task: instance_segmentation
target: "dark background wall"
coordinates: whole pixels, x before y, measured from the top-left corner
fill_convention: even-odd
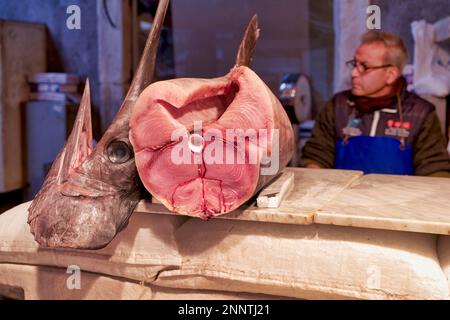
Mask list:
[[[371,0],[371,3],[380,7],[381,11],[381,26],[382,30],[397,33],[404,40],[409,52],[409,61],[412,63],[414,48],[414,42],[411,30],[411,23],[416,20],[421,20],[423,19],[430,23],[433,23],[450,15],[450,0],[426,0],[422,1],[414,0],[404,0],[400,1],[386,0]],[[450,47],[443,43],[443,46]]]
[[[96,109],[95,106],[99,106],[98,66],[96,1],[90,0],[22,0],[18,1],[0,0],[0,19],[27,22],[41,23],[46,25],[48,30],[47,41],[47,66],[49,72],[65,72],[77,74],[84,80],[89,76],[91,88],[91,97],[95,113]],[[66,12],[68,5],[77,4],[81,10],[81,30],[69,30],[66,25],[66,21],[69,16]]]
[[[175,70],[178,77],[215,77],[224,75],[233,67],[238,47],[246,26],[253,14],[258,14],[261,30],[261,34],[256,47],[252,67],[268,85],[271,89],[275,91],[284,72],[301,72],[309,74],[307,59],[307,55],[309,47],[308,26],[308,0],[282,0],[278,1],[268,0],[244,0],[240,1],[220,0],[172,0],[172,6],[175,54]]]
[[[334,44],[333,17],[333,0],[188,0],[172,0],[175,70],[177,77],[216,77],[225,75],[234,64],[236,53],[245,28],[252,15],[256,13],[259,17],[261,32],[254,54],[252,68],[262,79],[276,95],[283,75],[287,73],[301,73],[307,75],[312,82],[314,105],[319,106],[332,96]]]
[[[275,2],[271,0],[246,0],[238,1],[239,5],[233,4],[234,0],[172,0],[175,23],[174,35],[177,66],[176,76],[210,77],[224,74],[232,64],[237,46],[243,29],[251,14],[257,12],[260,16],[262,35],[257,47],[253,66],[275,92],[282,74],[286,72],[302,72],[309,75],[313,86],[313,97],[319,107],[332,96],[333,62],[334,51],[333,8],[333,0],[282,0]],[[18,1],[0,0],[0,19],[45,23],[48,29],[48,71],[55,71],[76,73],[84,79],[89,77],[91,81],[92,99],[94,106],[100,106],[99,71],[98,57],[97,0],[24,0]],[[387,0],[371,0],[371,3],[381,7],[382,30],[395,32],[403,38],[409,50],[411,64],[414,47],[410,24],[415,20],[424,19],[432,23],[450,14],[450,0],[428,0],[424,1],[410,0],[397,1]],[[81,30],[69,30],[66,26],[67,15],[66,10],[70,4],[78,4],[81,9]],[[449,44],[443,44],[447,49]]]
[[[50,38],[48,45],[48,63],[49,71],[60,71],[71,72],[85,76],[90,75],[95,77],[97,73],[97,36],[96,1],[88,0],[48,0],[44,1],[34,0],[24,0],[18,1],[0,0],[0,19],[42,23],[46,24],[49,32]],[[77,4],[81,10],[81,30],[69,30],[66,26],[66,21],[69,16],[66,12],[68,5]]]
[[[310,79],[312,86],[313,110],[313,119],[316,114],[333,95],[334,65],[334,56],[335,50],[334,46],[335,36],[333,25],[333,0],[309,0],[309,12],[308,16],[309,22],[309,33],[310,53],[309,57],[310,69]]]

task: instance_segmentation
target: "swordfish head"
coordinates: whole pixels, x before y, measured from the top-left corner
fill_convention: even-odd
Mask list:
[[[82,99],[72,131],[65,145],[54,161],[41,189],[33,201],[29,209],[28,222],[36,241],[42,246],[60,248],[96,249],[106,246],[126,224],[139,200],[139,179],[129,138],[129,121],[132,110],[139,95],[152,81],[160,34],[169,0],[161,0],[135,76],[125,99],[112,123],[96,146],[92,142],[92,132],[89,82],[87,81]]]

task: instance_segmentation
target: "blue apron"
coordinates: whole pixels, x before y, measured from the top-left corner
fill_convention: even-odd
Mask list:
[[[412,150],[410,144],[404,144],[403,148],[398,138],[383,136],[378,136],[374,137],[362,135],[348,138],[344,143],[344,139],[339,139],[336,144],[336,149],[335,168],[339,169],[358,170],[362,171],[366,174],[373,173],[384,174],[413,175],[414,171],[413,164]]]

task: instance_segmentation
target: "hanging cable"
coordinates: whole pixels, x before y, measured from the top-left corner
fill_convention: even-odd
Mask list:
[[[115,23],[113,22],[111,17],[109,11],[106,0],[103,0],[103,5],[106,16],[110,25],[115,29],[117,29],[117,27]]]

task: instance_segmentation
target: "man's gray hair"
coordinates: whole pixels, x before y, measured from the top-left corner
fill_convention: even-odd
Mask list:
[[[363,34],[361,38],[361,44],[368,44],[378,42],[384,44],[387,49],[387,52],[384,58],[384,63],[392,65],[398,67],[401,72],[408,61],[408,53],[405,45],[402,39],[398,36],[392,33],[371,30]]]

